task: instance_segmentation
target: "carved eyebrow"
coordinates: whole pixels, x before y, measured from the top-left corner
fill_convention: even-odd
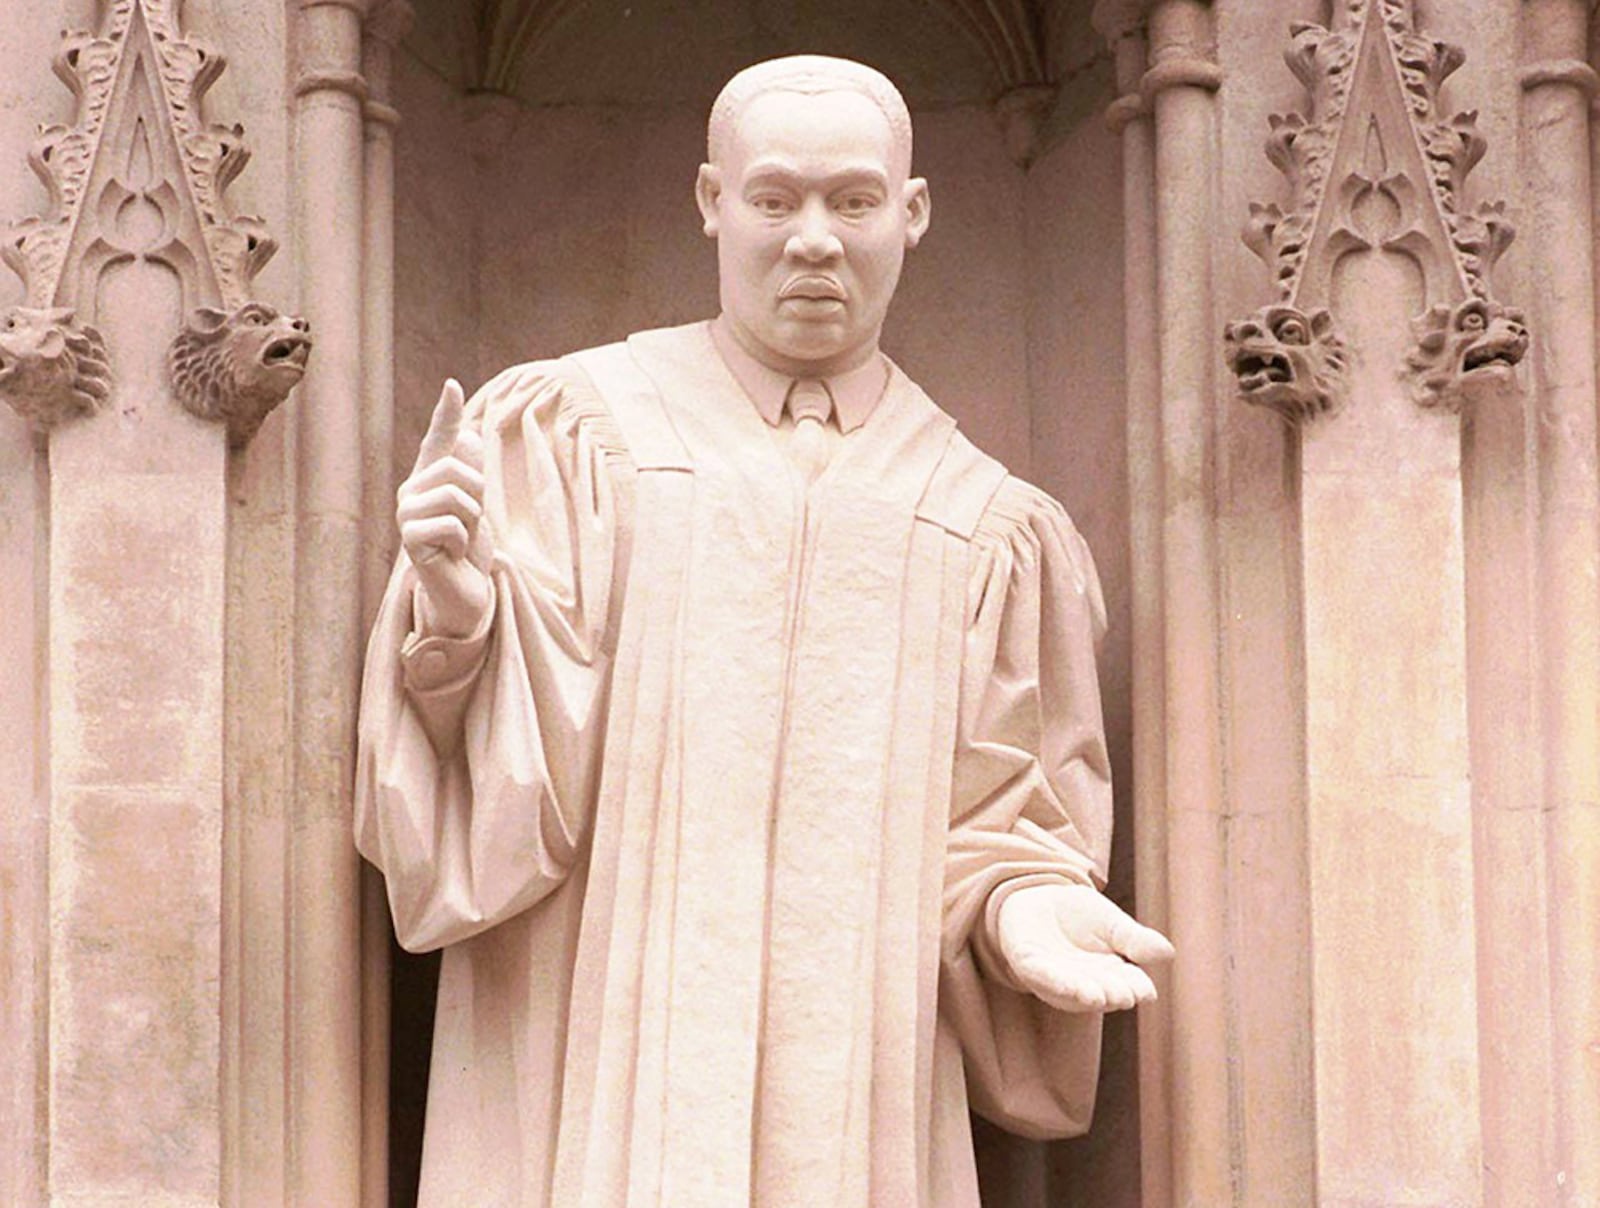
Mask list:
[[[820,183],[823,189],[830,192],[847,185],[874,185],[887,192],[889,181],[887,172],[878,164],[869,162],[848,165],[824,177]],[[796,168],[786,161],[772,160],[757,160],[747,171],[746,185],[767,184],[782,184],[798,187],[812,183]]]

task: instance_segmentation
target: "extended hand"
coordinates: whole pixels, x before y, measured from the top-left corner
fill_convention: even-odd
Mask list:
[[[482,523],[484,486],[481,437],[470,428],[462,430],[463,391],[453,378],[444,385],[412,472],[397,492],[397,519],[403,545],[416,570],[422,591],[423,626],[428,632],[465,638],[476,630],[491,604],[492,586],[488,573],[492,563],[492,548]]]
[[[1000,905],[997,928],[1001,950],[1016,982],[1053,1007],[1071,1012],[1099,1012],[1124,1009],[1155,999],[1156,990],[1148,975],[1135,963],[1162,963],[1175,955],[1171,943],[1158,932],[1141,925],[1089,885],[1050,883],[1023,887],[1012,892]]]

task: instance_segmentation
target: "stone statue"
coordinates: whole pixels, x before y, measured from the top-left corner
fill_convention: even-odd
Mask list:
[[[929,227],[929,186],[911,175],[911,126],[902,98],[882,75],[849,61],[803,56],[763,63],[734,76],[714,106],[696,197],[720,264],[719,317],[503,372],[468,403],[447,383],[398,508],[404,550],[370,641],[363,693],[356,830],[360,850],[383,870],[401,943],[444,951],[422,1171],[425,1205],[976,1205],[968,1108],[1030,1137],[1070,1136],[1089,1126],[1102,1014],[1155,996],[1141,963],[1167,959],[1172,947],[1103,897],[1112,800],[1094,662],[1104,611],[1090,554],[1060,506],[977,450],[878,346],[902,262]]]

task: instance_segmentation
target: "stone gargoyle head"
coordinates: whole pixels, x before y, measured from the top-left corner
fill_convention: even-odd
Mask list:
[[[1335,333],[1330,313],[1324,309],[1307,313],[1291,305],[1280,303],[1262,307],[1249,317],[1227,324],[1224,335],[1226,364],[1236,378],[1244,401],[1272,408],[1290,420],[1301,421],[1332,411],[1338,404],[1346,360],[1343,340]]]
[[[106,405],[112,388],[109,362],[103,338],[93,327],[77,325],[71,308],[32,308],[17,305],[0,318],[0,397],[25,419],[43,429],[69,418],[92,413]]]
[[[301,317],[284,315],[266,304],[250,301],[230,313],[211,308],[197,308],[169,350],[169,368],[179,400],[192,415],[227,423],[230,445],[238,449],[248,443],[267,416],[303,378],[312,346],[309,323]]]
[[[1521,310],[1473,295],[1453,307],[1438,303],[1412,322],[1415,343],[1406,360],[1418,404],[1426,407],[1458,412],[1464,403],[1480,394],[1505,390],[1514,379],[1516,367],[1528,351],[1529,335]]]

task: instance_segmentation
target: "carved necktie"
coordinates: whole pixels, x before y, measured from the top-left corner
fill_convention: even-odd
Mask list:
[[[790,388],[786,404],[794,423],[792,446],[795,462],[808,485],[815,481],[827,464],[829,458],[828,437],[823,427],[833,412],[832,398],[822,381],[811,379],[797,379]]]

